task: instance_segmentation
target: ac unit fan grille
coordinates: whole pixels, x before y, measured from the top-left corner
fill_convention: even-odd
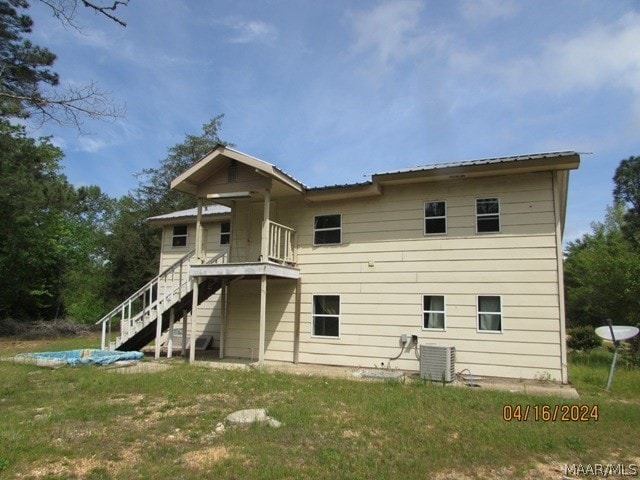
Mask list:
[[[443,345],[420,345],[420,374],[421,378],[435,381],[452,382],[455,377],[455,347]]]

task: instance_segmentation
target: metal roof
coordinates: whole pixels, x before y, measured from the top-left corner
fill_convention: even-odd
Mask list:
[[[573,151],[561,151],[557,152],[552,152],[532,154],[498,157],[458,162],[444,163],[418,166],[395,170],[376,173],[371,176],[377,176],[404,173],[409,173],[449,168],[505,163],[557,157],[571,156],[578,155]]]
[[[148,218],[147,221],[154,221],[169,220],[190,217],[195,217],[197,214],[197,207],[185,210],[177,211],[166,214]],[[203,216],[211,216],[228,214],[232,211],[229,207],[216,204],[203,206],[202,213]]]

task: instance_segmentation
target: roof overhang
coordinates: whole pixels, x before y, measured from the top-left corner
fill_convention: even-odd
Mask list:
[[[573,151],[538,154],[495,158],[457,163],[434,165],[377,174],[372,175],[372,181],[384,185],[415,183],[429,181],[436,181],[502,175],[516,173],[520,174],[547,171],[559,171],[577,169],[580,162],[579,154]]]
[[[177,177],[171,183],[171,188],[178,191],[192,195],[197,195],[198,186],[204,182],[230,160],[234,160],[252,169],[257,173],[268,178],[284,187],[293,194],[304,192],[305,186],[273,165],[223,145],[219,145]]]

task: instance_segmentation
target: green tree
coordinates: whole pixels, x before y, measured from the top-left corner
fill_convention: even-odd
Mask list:
[[[633,156],[621,161],[615,172],[613,179],[615,185],[613,193],[614,199],[617,203],[621,203],[628,208],[624,216],[624,222],[621,229],[626,238],[638,249],[640,246],[640,156]]]
[[[46,139],[35,140],[26,136],[24,128],[10,125],[5,121],[0,121],[0,315],[47,317],[53,317],[59,306],[58,299],[61,282],[59,264],[65,248],[57,239],[66,237],[63,211],[75,197],[73,189],[59,172],[59,162],[63,153]]]
[[[108,279],[109,271],[106,260],[106,243],[113,219],[116,202],[105,194],[95,185],[76,189],[76,198],[71,211],[67,213],[65,220],[69,234],[69,241],[66,249],[63,280],[61,292],[61,302],[67,319],[80,323],[93,323],[100,317],[112,302],[108,289]]]
[[[593,223],[592,233],[586,234],[580,239],[568,244],[564,265],[565,277],[567,323],[569,327],[587,325],[598,326],[603,325],[606,319],[611,318],[616,324],[635,324],[640,316],[640,254],[622,234],[623,216],[623,205],[619,205],[608,209],[607,218],[604,223]]]

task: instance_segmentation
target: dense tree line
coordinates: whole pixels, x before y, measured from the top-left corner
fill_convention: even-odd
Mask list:
[[[604,324],[608,318],[616,324],[637,325],[640,321],[640,157],[636,156],[621,161],[614,176],[613,206],[609,207],[604,221],[593,223],[591,232],[568,244],[564,263],[567,322],[570,327],[589,325],[596,327]]]
[[[47,49],[33,44],[28,38],[34,23],[25,12],[29,4],[24,0],[0,0],[0,319],[10,317],[19,320],[46,320],[63,317],[77,322],[90,323],[97,321],[105,312],[155,275],[160,247],[160,231],[148,225],[145,218],[194,205],[193,200],[170,191],[169,184],[172,178],[221,142],[218,133],[223,116],[216,116],[204,125],[201,135],[187,135],[184,141],[170,148],[157,167],[140,172],[138,188],[120,198],[109,198],[97,185],[75,188],[62,173],[63,152],[47,138],[33,139],[26,134],[25,121],[68,123],[80,129],[82,116],[97,117],[117,114],[110,101],[93,88],[93,83],[74,91],[59,91],[59,77],[52,69],[56,56]],[[78,6],[86,7],[124,26],[124,21],[116,15],[116,9],[127,5],[128,1],[41,0],[65,24],[77,28],[76,13]]]

